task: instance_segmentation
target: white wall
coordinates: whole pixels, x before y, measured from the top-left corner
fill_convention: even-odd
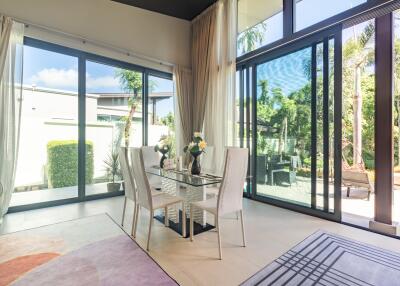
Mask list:
[[[0,0],[0,13],[19,19],[90,39],[106,43],[166,62],[190,67],[190,22],[161,14],[126,5],[109,0]],[[162,70],[170,70],[170,67],[163,66],[144,60],[136,59],[114,52],[76,40],[58,35],[31,26],[26,29],[27,35],[103,55]]]

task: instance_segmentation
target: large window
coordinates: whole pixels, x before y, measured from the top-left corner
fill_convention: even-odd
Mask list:
[[[25,37],[24,52],[21,133],[15,188],[11,201],[11,211],[73,202],[122,194],[123,188],[118,152],[121,146],[139,147],[148,142],[155,144],[162,135],[170,136],[174,142],[174,130],[173,87],[171,74],[148,69],[138,66]],[[149,108],[143,108],[143,102],[148,102]]]
[[[280,39],[283,37],[283,0],[239,0],[238,3],[238,56],[242,55]]]
[[[367,2],[367,0],[336,0],[332,1],[310,0],[295,0],[295,32],[301,30],[326,19],[345,11]]]
[[[19,152],[16,174],[15,189],[10,203],[10,207],[73,198],[78,196],[78,66],[78,59],[79,58],[28,46],[24,46],[22,106]]]

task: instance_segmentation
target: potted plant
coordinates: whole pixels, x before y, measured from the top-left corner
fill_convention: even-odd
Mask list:
[[[189,143],[190,144],[184,147],[184,152],[188,152],[193,156],[193,160],[191,169],[191,173],[195,175],[199,175],[201,172],[201,167],[198,158],[205,150],[207,144],[205,140],[204,141],[200,132],[195,132],[193,136],[193,141]]]
[[[107,183],[107,191],[110,192],[116,192],[120,190],[121,184],[120,182],[116,182],[116,178],[120,178],[121,177],[121,173],[119,161],[119,156],[118,149],[113,147],[107,156],[106,160],[104,160],[105,168],[105,169],[107,176],[111,182]]]

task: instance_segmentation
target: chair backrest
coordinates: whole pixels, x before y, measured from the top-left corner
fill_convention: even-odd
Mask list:
[[[150,168],[154,166],[158,166],[160,165],[161,155],[160,153],[155,151],[153,146],[144,146],[142,147],[141,147],[145,169]],[[147,174],[147,177],[151,186],[155,188],[161,188],[162,186],[162,181],[160,177],[155,175]]]
[[[241,210],[242,208],[243,190],[246,178],[248,166],[248,149],[244,148],[228,147],[226,151],[225,164],[223,178],[220,189],[218,197],[218,215],[222,215],[228,213]]]
[[[135,184],[132,172],[132,170],[130,167],[129,163],[128,148],[124,147],[120,147],[119,154],[119,160],[121,168],[122,175],[124,180],[125,190],[125,196],[134,201],[136,201],[136,197]]]
[[[142,148],[141,146],[143,156],[144,164],[145,168],[147,168],[155,166],[159,166],[160,160],[161,160],[161,156],[159,152],[157,152],[154,150],[154,146],[143,146]]]
[[[207,146],[204,153],[201,156],[201,165],[202,171],[213,173],[215,172],[215,163],[213,162],[214,152],[214,147],[212,146]]]
[[[148,209],[152,209],[152,201],[151,190],[146,174],[144,165],[143,156],[141,148],[131,148],[131,155],[132,167],[134,178],[136,183],[137,191],[137,200],[138,204]]]

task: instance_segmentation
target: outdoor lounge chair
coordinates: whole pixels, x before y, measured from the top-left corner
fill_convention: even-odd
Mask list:
[[[348,196],[349,198],[350,194],[351,187],[357,187],[366,188],[368,191],[368,200],[370,200],[370,195],[374,190],[373,185],[370,180],[367,172],[360,169],[343,169],[342,172],[342,184],[347,187],[347,198]]]

